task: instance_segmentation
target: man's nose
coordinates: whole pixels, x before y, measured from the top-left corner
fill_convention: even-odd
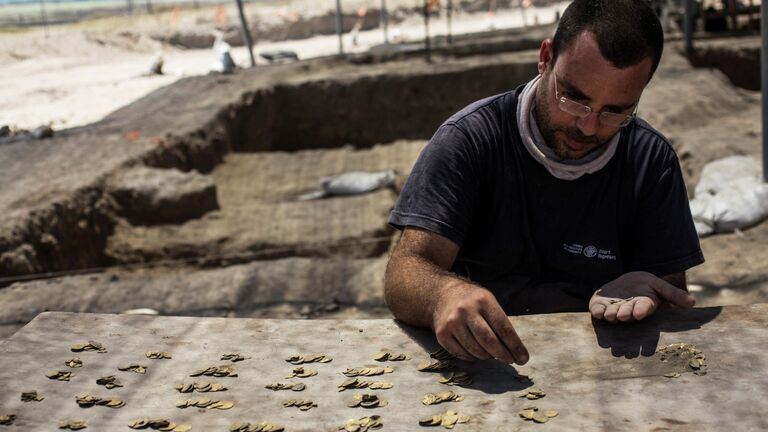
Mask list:
[[[576,119],[576,125],[584,136],[591,136],[596,135],[598,131],[600,126],[600,121],[599,114],[592,112],[590,112],[587,116]]]

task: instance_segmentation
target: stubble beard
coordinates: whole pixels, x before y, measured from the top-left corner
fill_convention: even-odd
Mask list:
[[[549,105],[546,102],[552,95],[540,84],[536,91],[533,113],[538,126],[546,145],[552,149],[556,156],[563,160],[576,160],[582,158],[603,144],[597,136],[588,137],[582,134],[578,128],[572,127],[562,127],[554,125]],[[556,132],[560,132],[571,138],[580,142],[590,144],[590,147],[582,151],[575,151],[570,148],[563,142],[557,139]]]

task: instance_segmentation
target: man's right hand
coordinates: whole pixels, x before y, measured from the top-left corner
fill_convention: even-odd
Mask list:
[[[448,351],[459,358],[469,361],[495,358],[510,364],[515,363],[521,365],[528,361],[529,354],[500,305],[490,291],[462,280],[456,280],[447,288],[434,311],[433,326],[438,342]]]

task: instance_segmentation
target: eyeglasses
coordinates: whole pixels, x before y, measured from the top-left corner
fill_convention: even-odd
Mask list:
[[[594,112],[592,108],[586,105],[577,102],[560,95],[557,86],[557,76],[553,74],[555,83],[555,93],[559,108],[563,111],[571,115],[584,119]],[[628,125],[636,115],[637,105],[636,103],[633,113],[629,115],[609,112],[603,112],[597,113],[600,123],[609,126],[620,128]]]

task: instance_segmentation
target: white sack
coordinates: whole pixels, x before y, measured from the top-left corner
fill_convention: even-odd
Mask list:
[[[351,172],[321,179],[320,184],[321,190],[303,195],[298,198],[300,200],[306,200],[322,198],[327,196],[354,195],[366,193],[393,185],[396,175],[394,170],[380,172]]]
[[[700,237],[715,233],[730,232],[757,224],[768,217],[768,185],[762,181],[762,168],[760,163],[753,158],[742,156],[732,156],[708,163],[703,169],[699,183],[695,188],[694,199],[689,203],[697,231]]]

